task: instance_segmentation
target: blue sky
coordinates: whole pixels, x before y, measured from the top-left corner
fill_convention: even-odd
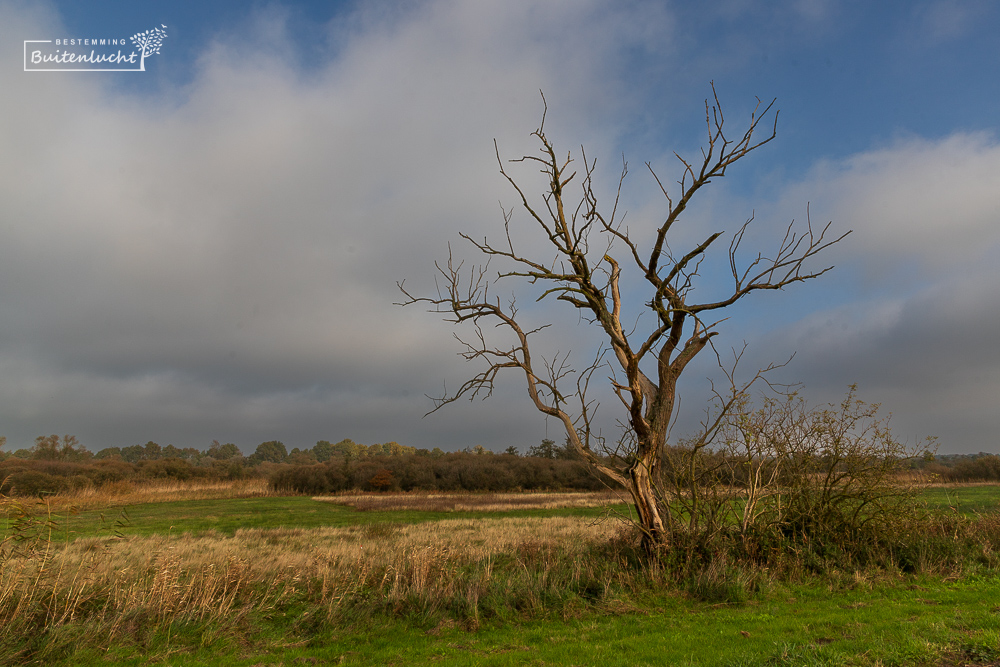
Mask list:
[[[496,169],[492,139],[509,158],[534,150],[529,135],[541,117],[540,88],[549,102],[548,133],[562,151],[586,149],[599,162],[598,185],[609,198],[624,154],[630,169],[624,200],[633,229],[655,229],[665,210],[645,161],[669,184],[680,175],[672,152],[695,156],[704,137],[704,102],[713,80],[733,129],[741,127],[759,97],[780,109],[777,138],[701,194],[675,239],[678,247],[757,215],[757,244],[766,249],[790,220],[833,221],[833,230],[854,232],[824,259],[837,268],[820,280],[744,301],[720,329],[719,348],[748,344],[747,366],[796,356],[780,379],[801,382],[811,402],[837,401],[854,381],[861,397],[892,411],[895,432],[910,442],[938,435],[942,452],[999,451],[991,420],[1000,405],[1000,261],[1000,146],[996,137],[1000,104],[1000,7],[990,2],[927,1],[521,2],[13,2],[0,0],[0,371],[0,434],[16,449],[47,433],[76,434],[91,450],[146,442],[204,447],[213,439],[235,442],[247,453],[264,440],[281,439],[291,448],[342,438],[443,448],[529,446],[558,431],[532,408],[514,375],[486,403],[461,403],[423,419],[430,395],[468,375],[447,326],[419,310],[394,308],[396,280],[428,290],[448,243],[472,260],[457,234],[496,235],[502,222],[497,202],[516,203]],[[143,73],[23,72],[23,40],[128,36],[164,24],[168,36]],[[689,369],[676,434],[692,429],[701,415],[712,359]],[[585,358],[592,341],[571,313],[558,313],[569,327],[547,343]],[[725,289],[724,275],[706,271],[705,292]],[[526,317],[539,318],[553,311],[525,308]]]

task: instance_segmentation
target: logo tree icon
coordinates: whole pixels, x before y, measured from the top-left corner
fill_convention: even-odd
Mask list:
[[[166,30],[166,25],[161,24],[162,28],[154,28],[134,35],[130,38],[140,52],[140,71],[145,71],[144,61],[146,57],[155,54],[159,54],[163,39],[167,36]]]

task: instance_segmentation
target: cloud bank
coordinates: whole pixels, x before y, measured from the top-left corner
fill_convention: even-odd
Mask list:
[[[685,62],[676,45],[688,43],[676,15],[660,3],[544,2],[462,2],[442,0],[387,9],[368,3],[328,26],[327,42],[305,56],[279,10],[264,9],[204,47],[190,82],[147,94],[127,92],[95,77],[28,75],[8,66],[0,74],[0,331],[0,422],[13,447],[28,446],[38,434],[74,433],[91,449],[146,442],[204,447],[215,437],[249,450],[276,437],[292,447],[341,438],[451,449],[479,444],[499,450],[561,436],[530,407],[515,376],[489,402],[459,405],[424,420],[430,394],[467,376],[448,327],[422,311],[395,307],[397,281],[432,290],[433,266],[461,230],[478,237],[500,230],[500,206],[516,203],[497,171],[492,140],[511,158],[536,149],[528,134],[540,122],[542,88],[550,107],[547,128],[558,146],[575,148],[582,138],[613,180],[622,156],[657,162],[667,149],[649,143],[650,101],[663,95],[636,81]],[[756,207],[778,226],[801,214],[807,200],[815,213],[855,232],[837,253],[834,277],[746,308],[726,331],[730,345],[746,332],[761,364],[798,352],[788,372],[823,400],[835,400],[849,382],[860,382],[863,396],[887,404],[906,435],[940,434],[947,448],[972,451],[992,446],[990,420],[1000,379],[1000,357],[991,338],[1000,318],[997,248],[1000,207],[1000,147],[989,133],[957,132],[935,139],[909,137],[841,159],[818,161],[802,178],[769,183],[769,199],[753,203],[720,185],[711,204],[691,212],[694,221],[742,220]],[[18,63],[24,36],[59,32],[56,13],[9,3],[0,5],[0,60]],[[634,225],[656,225],[661,207],[638,173],[626,193]],[[826,4],[798,3],[809,26],[829,15]],[[585,357],[587,338],[572,327],[561,344]],[[678,106],[657,107],[656,123],[670,125]],[[696,421],[696,398],[684,403]],[[678,433],[695,422],[684,416]]]

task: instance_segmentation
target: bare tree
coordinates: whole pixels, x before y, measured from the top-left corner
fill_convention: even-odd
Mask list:
[[[778,112],[758,101],[745,131],[734,137],[726,134],[724,114],[712,84],[713,99],[705,102],[707,141],[697,162],[677,156],[682,168],[678,191],[672,194],[646,163],[666,201],[666,216],[648,248],[641,247],[636,234],[623,225],[617,211],[628,164],[623,165],[615,199],[609,210],[599,208],[593,181],[596,165],[581,148],[582,171],[576,171],[571,154],[561,159],[544,131],[545,115],[533,135],[541,144],[540,153],[509,161],[540,166],[548,185],[536,204],[508,171],[495,144],[500,171],[520,198],[521,208],[547,245],[531,257],[516,248],[511,233],[513,211],[503,210],[505,241],[500,245],[460,234],[489,260],[466,270],[449,255],[446,265],[438,265],[438,290],[436,296],[414,296],[400,283],[405,305],[423,303],[452,323],[472,323],[475,336],[461,340],[464,358],[484,363],[484,368],[453,392],[436,399],[432,412],[461,397],[489,396],[501,369],[522,370],[530,397],[538,410],[562,421],[571,447],[594,467],[629,490],[648,550],[665,543],[668,537],[655,492],[655,482],[677,399],[676,385],[685,368],[718,332],[719,312],[756,290],[774,290],[817,277],[833,267],[809,269],[806,262],[847,235],[827,239],[830,223],[815,231],[809,221],[801,231],[791,223],[770,256],[758,252],[742,264],[737,255],[754,217],[737,227],[727,248],[732,285],[719,299],[701,302],[691,298],[703,258],[724,232],[714,232],[680,256],[671,253],[668,236],[692,199],[708,183],[725,175],[729,167],[775,138]],[[551,324],[531,329],[522,326],[514,298],[505,301],[494,295],[498,281],[523,281],[543,288],[539,301],[550,298],[569,304],[602,331],[606,342],[586,368],[574,369],[564,354],[540,361],[531,355],[530,337]],[[595,401],[586,393],[596,369],[610,368],[612,389],[628,412],[618,456],[600,456],[603,440],[594,423]],[[626,268],[648,295],[641,305],[622,298],[622,277]],[[513,335],[512,344],[496,346],[484,333],[486,323],[505,328]],[[511,267],[493,275],[488,267],[492,259]],[[567,189],[576,178],[580,189],[573,195]],[[653,316],[644,320],[638,317],[643,311]],[[555,260],[540,259],[554,252]]]

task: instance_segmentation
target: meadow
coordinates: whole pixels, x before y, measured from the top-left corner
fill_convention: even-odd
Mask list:
[[[0,664],[249,665],[343,664],[576,665],[980,665],[1000,662],[1000,572],[994,548],[1000,526],[1000,486],[941,486],[924,489],[921,496],[940,539],[895,567],[846,567],[832,559],[822,565],[790,557],[777,569],[742,567],[721,555],[702,568],[680,572],[668,563],[644,563],[627,522],[628,506],[610,493],[470,494],[466,493],[340,494],[329,496],[279,496],[259,481],[143,484],[50,496],[45,502],[4,499],[0,564]]]

